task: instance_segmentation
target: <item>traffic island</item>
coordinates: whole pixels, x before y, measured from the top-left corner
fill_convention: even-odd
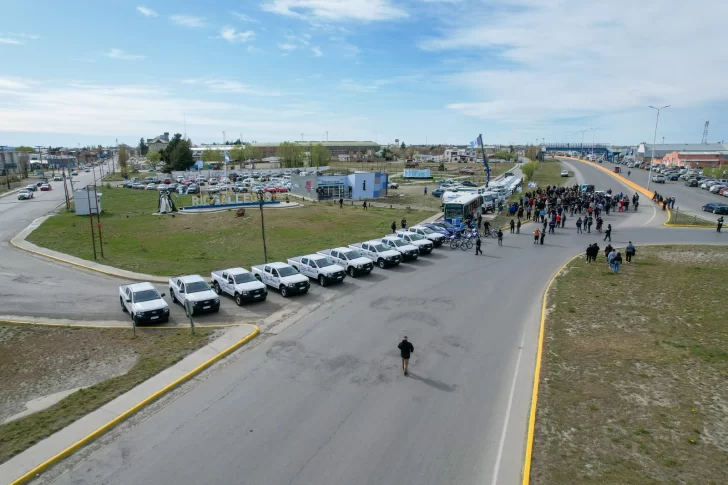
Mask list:
[[[632,263],[623,262],[617,275],[607,265],[603,251],[591,265],[580,256],[565,267],[549,291],[535,425],[531,472],[523,483],[563,485],[593,483],[621,485],[632,483],[726,483],[728,479],[726,464],[728,388],[724,383],[728,372],[728,334],[725,323],[725,273],[728,268],[728,248],[708,246],[657,246],[638,248]]]
[[[716,221],[711,221],[704,218],[702,216],[685,211],[675,208],[677,209],[668,210],[668,221],[663,225],[670,227],[688,227],[711,228],[716,228],[717,219],[722,216],[718,215],[715,216]]]

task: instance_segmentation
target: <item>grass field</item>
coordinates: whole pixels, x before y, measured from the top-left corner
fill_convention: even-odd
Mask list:
[[[0,324],[0,396],[5,408],[18,407],[28,400],[64,390],[95,383],[68,396],[49,408],[0,426],[0,464],[143,382],[208,343],[213,330],[198,327],[193,337],[188,330],[168,330],[138,329],[136,338],[131,331],[116,329],[93,329],[58,327],[41,327]],[[130,370],[120,375],[118,369],[120,362],[128,363]]]
[[[624,263],[616,275],[605,264],[603,253],[589,266],[582,257],[569,265],[550,291],[536,425],[531,483],[535,485],[713,484],[728,484],[728,385],[728,328],[726,324],[725,275],[728,268],[728,247],[638,247],[634,263]]]
[[[246,217],[235,218],[235,210],[211,214],[178,214],[174,217],[152,215],[157,210],[158,192],[105,187],[102,192],[102,225],[105,257],[98,262],[133,271],[159,275],[188,274],[205,274],[212,270],[234,266],[247,266],[264,263],[260,212],[257,207],[247,208]],[[286,209],[266,209],[264,214],[268,261],[276,261],[339,245],[344,245],[380,236],[388,232],[392,221],[406,217],[411,224],[427,218],[435,212],[411,211],[372,208],[365,212],[359,204],[341,209],[336,205],[321,203],[306,203],[305,207]],[[50,218],[31,234],[28,240],[37,245],[92,260],[93,256],[88,218],[64,212]],[[174,201],[189,205],[189,196],[181,196]]]
[[[535,172],[533,178],[530,180],[537,183],[539,187],[545,188],[548,185],[561,185],[568,180],[566,177],[561,177],[560,173],[564,166],[558,160],[552,159],[548,159],[544,162],[539,164],[539,169]]]
[[[720,215],[713,215],[715,220],[712,221],[703,217],[712,217],[705,215],[707,216],[697,215],[686,211],[670,210],[668,224],[701,226],[708,227],[716,227],[716,222]]]

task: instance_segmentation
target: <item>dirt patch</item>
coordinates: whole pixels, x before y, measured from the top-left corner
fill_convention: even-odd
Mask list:
[[[634,264],[624,264],[616,275],[605,265],[602,253],[596,264],[589,265],[580,257],[557,279],[548,297],[552,310],[547,318],[531,477],[532,484],[669,484],[675,483],[728,484],[728,385],[728,331],[724,296],[726,285],[724,276],[728,263],[728,248],[708,247],[640,247]]]
[[[198,328],[194,337],[186,330],[138,329],[136,338],[129,330],[31,326],[0,324],[0,421],[25,410],[25,403],[33,399],[64,391],[83,387],[50,407],[0,426],[0,463],[75,421],[153,376],[206,344],[215,332],[208,329]]]

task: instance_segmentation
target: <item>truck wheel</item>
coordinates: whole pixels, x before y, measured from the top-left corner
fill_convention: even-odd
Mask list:
[[[173,290],[174,289],[170,287],[170,291],[169,292],[173,303],[178,303],[178,301],[175,294]]]
[[[222,291],[217,281],[216,280],[213,284],[213,290],[219,295],[221,295]]]
[[[238,306],[242,306],[243,305],[243,301],[242,296],[240,293],[236,293],[234,299],[235,297],[235,301]]]
[[[381,258],[378,262],[379,267],[383,269],[386,267],[386,264],[384,260],[382,259]]]
[[[279,289],[280,291],[281,296],[285,298],[288,296],[288,292],[286,287],[282,285]]]
[[[353,278],[355,277],[355,271],[353,267],[349,267],[348,271],[349,275]]]
[[[122,312],[126,313],[128,311],[125,306],[123,300],[121,296],[120,299],[120,303],[122,311]]]
[[[322,275],[320,275],[318,279],[319,283],[322,287],[325,287],[327,283],[325,277]]]

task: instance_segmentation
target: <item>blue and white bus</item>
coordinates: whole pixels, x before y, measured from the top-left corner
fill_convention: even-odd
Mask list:
[[[482,209],[482,195],[475,193],[462,195],[451,201],[445,202],[444,207],[444,220],[451,224],[457,225],[468,218],[475,219]]]

